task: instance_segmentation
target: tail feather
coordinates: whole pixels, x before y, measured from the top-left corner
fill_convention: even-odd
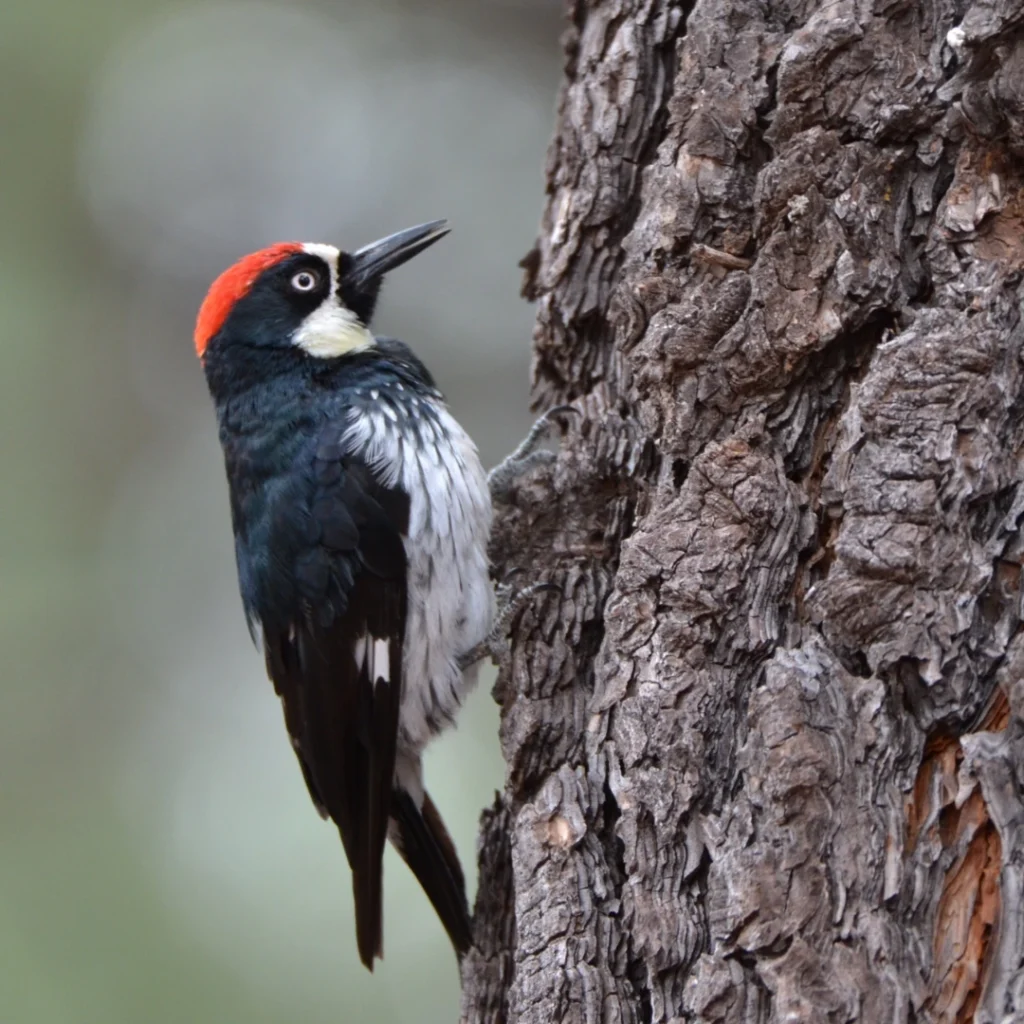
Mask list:
[[[384,641],[377,640],[372,643],[375,654],[367,657],[371,667],[366,677],[372,685],[362,690],[361,718],[369,740],[367,753],[368,769],[364,777],[365,792],[360,794],[363,826],[352,863],[357,945],[362,963],[372,972],[374,958],[383,958],[383,895],[383,854],[388,834],[395,758],[398,706],[397,691],[387,677],[387,666],[398,662],[402,652],[397,642],[391,644],[390,658],[380,654],[379,647]]]
[[[444,926],[460,961],[472,944],[472,926],[465,891],[465,880],[454,845],[435,806],[428,795],[424,793],[421,807],[417,807],[414,797],[406,790],[396,789],[393,795],[391,839],[397,850],[418,879]]]
[[[361,962],[368,970],[373,971],[375,958],[382,957],[382,891],[380,871],[371,864],[367,873],[366,868],[353,868],[353,886],[356,926],[357,947]]]

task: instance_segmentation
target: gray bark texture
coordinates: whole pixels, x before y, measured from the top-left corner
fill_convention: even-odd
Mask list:
[[[525,259],[527,297],[537,301],[533,391],[537,408],[571,404],[558,461],[523,478],[499,520],[493,553],[498,573],[552,584],[517,618],[497,686],[507,784],[482,824],[475,949],[463,965],[464,1022],[1000,1022],[1024,1019],[1024,642],[1021,628],[1021,518],[1024,511],[1024,285],[1024,7],[1019,0],[695,0],[576,0],[565,39],[565,78],[547,170],[547,199],[537,248]]]

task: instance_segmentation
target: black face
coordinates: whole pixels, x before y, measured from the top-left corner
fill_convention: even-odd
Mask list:
[[[357,273],[356,259],[349,253],[342,252],[339,257],[339,297],[342,303],[352,311],[364,325],[370,325],[379,295],[382,282],[382,276],[375,276],[368,279],[361,278]]]
[[[245,296],[236,303],[211,345],[211,350],[219,346],[240,342],[249,347],[272,348],[292,348],[294,333],[306,318],[318,308],[329,296],[331,281],[330,271],[323,257],[306,253],[297,253],[264,271]]]

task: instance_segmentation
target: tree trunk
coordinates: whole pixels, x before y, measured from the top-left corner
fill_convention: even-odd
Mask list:
[[[475,949],[464,965],[463,1020],[471,1022],[1007,1021],[1024,1018],[1024,636],[1019,629],[1024,418],[1021,305],[1024,246],[1024,13],[1018,0],[887,2],[748,0],[597,0],[571,4],[565,72],[539,244],[526,260],[526,295],[538,301],[534,370],[535,405],[572,404],[559,461],[521,482],[498,524],[493,553],[499,578],[515,567],[558,588],[538,595],[514,625],[512,655],[498,678],[507,787],[483,822]]]

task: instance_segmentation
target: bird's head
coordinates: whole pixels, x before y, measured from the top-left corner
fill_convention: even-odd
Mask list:
[[[375,342],[369,327],[384,275],[430,246],[449,231],[446,220],[438,220],[401,231],[348,254],[328,244],[282,242],[246,256],[222,273],[213,283],[199,311],[194,336],[196,352],[204,363],[216,353],[227,357],[232,350],[243,349],[251,356],[255,349],[286,350],[321,359],[332,359],[370,346]]]

